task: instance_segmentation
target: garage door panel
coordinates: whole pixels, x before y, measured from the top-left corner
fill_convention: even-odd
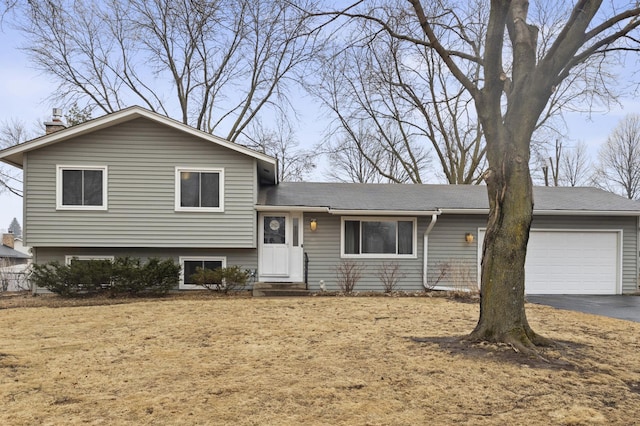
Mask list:
[[[617,282],[618,234],[614,232],[567,232],[535,231],[531,232],[527,256],[525,293],[531,294],[616,294]]]
[[[614,231],[595,232],[591,231],[544,231],[532,230],[530,234],[525,272],[525,293],[530,294],[614,294],[618,293],[619,267],[619,233]],[[481,233],[482,239],[485,233]]]

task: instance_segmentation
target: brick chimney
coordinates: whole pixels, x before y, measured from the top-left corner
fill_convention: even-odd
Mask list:
[[[13,249],[14,247],[15,238],[13,233],[11,232],[7,232],[9,233],[4,233],[2,236],[2,245],[6,246]]]
[[[53,108],[52,121],[44,123],[47,135],[58,131],[63,130],[67,127],[62,120],[62,109],[58,108]]]

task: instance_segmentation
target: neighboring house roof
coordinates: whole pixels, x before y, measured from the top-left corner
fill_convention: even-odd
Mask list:
[[[342,213],[407,214],[424,215],[438,213],[487,213],[489,208],[486,186],[470,185],[389,184],[327,183],[297,183],[289,182],[261,189],[257,209],[261,210],[294,209],[312,211],[325,211],[338,214]],[[597,188],[585,187],[534,187],[534,214],[566,214],[640,216],[640,202],[630,200]]]
[[[175,120],[138,106],[134,106],[112,113],[108,114],[68,128],[10,147],[0,151],[0,160],[22,169],[24,153],[36,149],[53,144],[139,118],[145,118],[170,127],[254,158],[259,162],[258,172],[262,180],[266,182],[277,183],[276,169],[277,160],[270,156],[199,130]]]
[[[0,259],[4,258],[13,259],[29,259],[32,257],[31,256],[16,250],[4,245],[0,245]]]

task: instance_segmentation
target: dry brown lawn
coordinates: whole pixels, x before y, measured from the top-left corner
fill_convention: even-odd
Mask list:
[[[546,425],[637,424],[640,420],[640,363],[639,346],[640,324],[528,304],[528,318],[535,329],[563,344],[563,348],[545,351],[552,364],[523,358],[505,346],[458,344],[459,338],[470,332],[477,320],[479,305],[441,298],[419,297],[320,297],[275,299],[221,298],[203,296],[148,300],[120,300],[97,306],[74,306],[87,301],[64,302],[43,298],[0,300],[0,424],[5,425],[121,425],[203,425],[214,424],[263,425],[446,425],[451,424]]]

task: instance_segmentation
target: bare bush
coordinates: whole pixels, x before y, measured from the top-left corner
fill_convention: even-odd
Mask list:
[[[405,275],[401,270],[398,262],[383,262],[379,267],[377,271],[376,276],[379,278],[383,285],[385,293],[391,293],[395,291],[397,287],[399,280],[405,277]]]
[[[451,264],[450,279],[454,288],[467,291],[478,291],[478,286],[476,277],[474,273],[477,267],[474,263],[463,259],[453,259]]]
[[[364,265],[350,260],[340,262],[340,263],[336,268],[337,283],[341,291],[350,295],[361,278]]]
[[[425,290],[431,290],[437,286],[448,274],[451,267],[450,263],[445,261],[437,263],[438,276],[434,279],[430,278],[427,279],[427,283],[425,286]]]
[[[429,290],[434,288],[439,285],[448,289],[477,292],[478,290],[477,280],[474,272],[475,268],[475,263],[465,259],[453,258],[438,262],[437,267],[438,273],[437,277],[429,280],[427,288]]]

